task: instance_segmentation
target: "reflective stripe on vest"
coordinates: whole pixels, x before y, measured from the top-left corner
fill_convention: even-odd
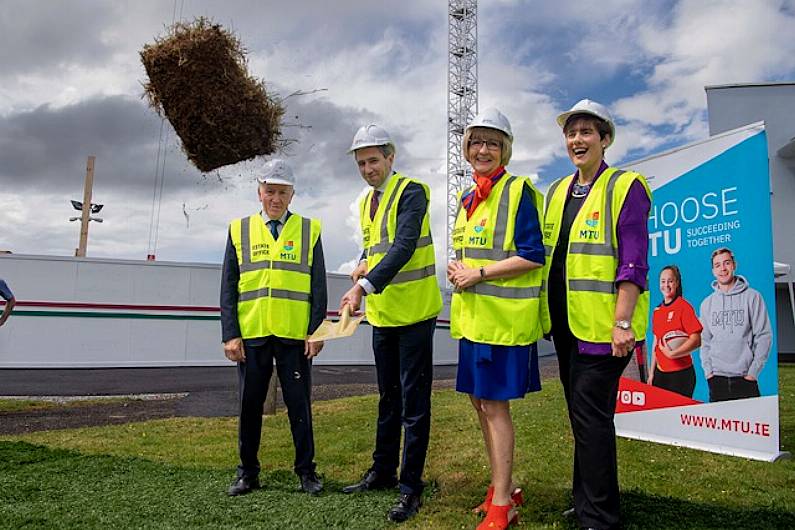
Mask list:
[[[512,278],[485,280],[461,291],[453,293],[451,307],[451,335],[455,338],[466,338],[474,342],[507,346],[531,344],[540,338],[543,331],[540,316],[540,297],[543,286],[543,272],[539,267]],[[539,211],[541,207],[540,195],[527,178],[514,176],[507,173],[492,189],[490,196],[477,207],[469,219],[460,197],[453,242],[456,258],[472,269],[484,266],[518,255],[514,240],[516,217],[525,185],[529,187],[536,207]]]
[[[422,187],[428,203],[420,228],[420,233],[412,256],[381,292],[369,294],[365,299],[365,308],[368,321],[377,327],[393,327],[413,324],[437,316],[442,306],[441,295],[436,277],[434,248],[430,230],[430,191],[426,184],[395,173],[385,188],[381,203],[371,219],[369,209],[373,189],[364,197],[360,205],[360,221],[364,238],[364,247],[369,271],[374,270],[392,246],[397,228],[397,208],[403,192],[410,183],[416,183]]]

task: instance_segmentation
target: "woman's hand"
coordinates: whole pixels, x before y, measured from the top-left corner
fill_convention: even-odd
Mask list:
[[[633,352],[635,344],[635,338],[632,330],[625,330],[618,327],[613,327],[612,332],[612,355],[616,357],[624,357]]]
[[[677,358],[678,356],[674,354],[674,352],[665,345],[663,341],[662,340],[659,344],[659,349],[664,356],[668,358],[673,359]]]
[[[454,284],[453,277],[454,273],[459,270],[465,267],[462,262],[457,260],[453,260],[448,263],[447,270],[447,278],[449,282]]]
[[[451,283],[458,289],[462,290],[472,286],[478,283],[482,280],[481,274],[479,269],[471,268],[465,266],[461,263],[461,267],[456,270],[451,274],[448,272]]]

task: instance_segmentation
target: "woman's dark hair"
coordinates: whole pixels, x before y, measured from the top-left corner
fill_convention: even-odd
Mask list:
[[[589,113],[576,113],[567,118],[563,128],[564,134],[569,126],[576,121],[583,120],[593,123],[600,136],[600,139],[604,139],[606,135],[612,134],[610,127],[606,121]]]
[[[683,295],[681,272],[677,265],[671,264],[672,265],[667,265],[660,270],[660,276],[664,270],[670,270],[674,276],[677,283],[677,287],[675,293],[676,297],[682,297]]]

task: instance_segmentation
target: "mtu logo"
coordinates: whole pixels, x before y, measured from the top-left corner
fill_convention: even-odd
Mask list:
[[[297,260],[297,254],[291,252],[294,248],[294,241],[289,239],[283,246],[284,252],[280,252],[280,259],[285,260],[290,260],[294,261]]]
[[[599,213],[598,211],[596,212],[592,212],[590,216],[586,218],[586,223],[589,227],[594,228],[598,226],[599,222]]]
[[[485,224],[487,223],[487,219],[485,218],[481,220],[480,224],[475,226],[474,229],[476,233],[478,233],[482,232],[485,228]]]

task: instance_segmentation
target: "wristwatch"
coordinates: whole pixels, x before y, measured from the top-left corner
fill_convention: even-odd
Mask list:
[[[627,331],[631,330],[632,326],[631,327],[631,322],[627,320],[616,320],[614,326],[623,330]]]

